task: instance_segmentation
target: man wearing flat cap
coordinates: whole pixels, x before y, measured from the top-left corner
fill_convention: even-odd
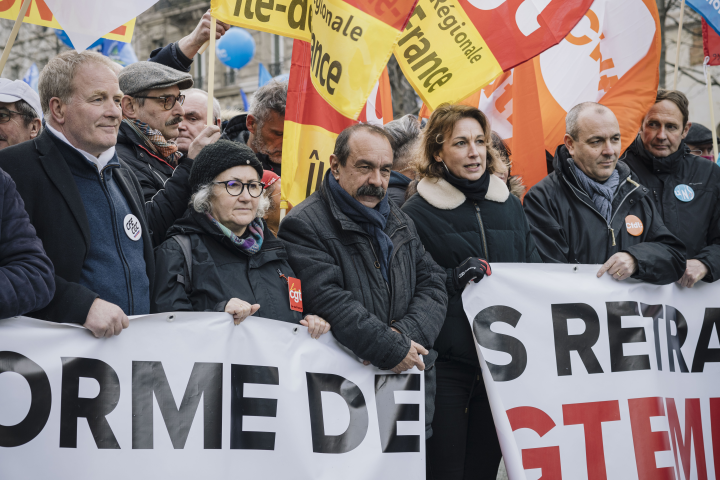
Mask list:
[[[120,89],[124,94],[121,101],[123,118],[118,135],[117,146],[118,156],[132,168],[142,187],[145,200],[149,201],[164,185],[178,166],[188,159],[179,151],[175,140],[179,134],[178,127],[183,118],[184,112],[182,105],[185,97],[180,91],[191,88],[193,84],[191,75],[158,63],[144,61],[132,64],[124,68],[118,76]],[[220,134],[219,127],[214,126],[198,134],[196,145],[205,145],[219,139]],[[194,149],[192,145],[187,154],[191,159],[202,147]]]
[[[685,139],[685,143],[689,149],[691,154],[700,157],[713,161],[715,161],[712,134],[711,130],[704,126],[698,123],[692,123]]]
[[[155,276],[154,247],[162,243],[168,229],[186,210],[191,194],[188,182],[191,160],[177,167],[174,174],[151,201],[146,202],[138,180],[132,171],[116,153],[117,134],[122,118],[120,103],[123,96],[111,60],[97,53],[71,50],[52,58],[40,73],[39,92],[46,125],[38,138],[0,150],[0,167],[13,178],[30,220],[55,268],[55,293],[47,306],[28,315],[43,320],[82,325],[98,337],[111,337],[128,327],[128,316],[148,314]]]

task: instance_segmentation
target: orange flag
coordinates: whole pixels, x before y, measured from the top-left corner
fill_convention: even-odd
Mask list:
[[[566,114],[574,105],[589,101],[598,102],[612,109],[620,124],[623,150],[627,148],[636,137],[644,115],[654,102],[659,80],[658,66],[660,57],[660,27],[655,0],[596,0],[580,22],[559,44],[527,62],[503,74],[479,92],[460,103],[476,106],[489,117],[492,127],[508,144],[512,151],[512,174],[522,176],[525,184],[530,188],[547,174],[545,151],[552,153],[563,142]],[[429,116],[429,109],[423,108],[421,116]]]
[[[282,200],[296,205],[309,196],[320,187],[324,175],[329,165],[329,158],[333,151],[336,137],[346,128],[360,121],[382,125],[393,120],[391,93],[387,68],[383,72],[361,112],[358,121],[343,116],[325,101],[316,90],[310,79],[311,55],[310,44],[299,40],[294,41],[286,107],[282,163]]]

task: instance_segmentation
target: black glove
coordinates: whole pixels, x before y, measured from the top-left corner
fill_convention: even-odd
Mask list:
[[[490,265],[487,261],[473,257],[470,257],[465,260],[457,267],[453,269],[454,278],[453,280],[457,290],[462,290],[471,280],[477,283],[486,275],[490,276],[492,273]]]

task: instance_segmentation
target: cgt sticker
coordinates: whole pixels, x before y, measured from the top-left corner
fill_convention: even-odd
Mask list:
[[[294,311],[303,312],[303,306],[301,288],[301,281],[298,279],[292,277],[288,277],[289,294],[290,304],[290,308]]]

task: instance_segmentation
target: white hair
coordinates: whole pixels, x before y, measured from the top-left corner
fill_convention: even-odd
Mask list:
[[[214,198],[213,189],[214,183],[207,183],[199,188],[197,192],[193,194],[190,200],[190,205],[197,213],[210,213],[212,209],[212,199]],[[259,200],[255,218],[263,218],[271,206],[271,200],[265,195],[260,195],[258,198]]]

